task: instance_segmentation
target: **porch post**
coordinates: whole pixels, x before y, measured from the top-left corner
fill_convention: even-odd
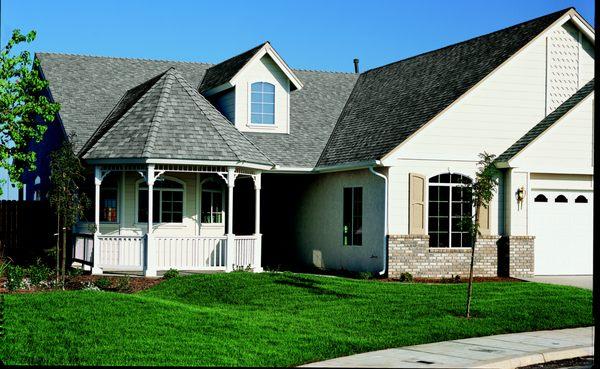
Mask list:
[[[257,174],[253,176],[254,181],[255,193],[255,233],[254,231],[255,238],[255,242],[253,268],[255,272],[261,272],[262,270],[261,262],[262,244],[262,236],[260,232],[260,205],[261,183],[261,173],[257,173]]]
[[[235,175],[235,167],[228,167],[227,177],[228,193],[228,214],[227,237],[227,243],[226,247],[227,251],[226,256],[226,271],[232,271],[233,269],[235,248],[235,238],[233,232],[233,205],[234,197]]]
[[[96,275],[103,274],[103,270],[100,267],[100,243],[99,239],[100,231],[100,188],[102,181],[101,166],[94,166],[94,173],[95,177],[94,181],[95,185],[95,199],[94,203],[95,207],[94,209],[95,229],[93,239],[93,261],[92,274]]]
[[[150,164],[147,171],[148,199],[148,216],[147,223],[146,246],[146,261],[144,271],[144,276],[157,276],[157,270],[156,250],[154,249],[154,245],[152,237],[153,225],[153,187],[155,180],[154,165]]]

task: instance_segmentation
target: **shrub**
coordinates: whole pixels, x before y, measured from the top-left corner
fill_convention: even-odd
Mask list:
[[[413,281],[413,277],[411,273],[407,272],[402,272],[400,276],[400,281],[403,282],[411,282]]]
[[[94,285],[100,289],[103,290],[108,289],[111,285],[111,283],[109,279],[105,277],[102,277],[95,281]]]
[[[176,269],[170,269],[164,273],[163,276],[164,279],[169,279],[174,278],[179,276],[179,271]]]
[[[129,276],[121,276],[117,281],[116,289],[120,292],[130,292],[132,288],[130,278]]]
[[[45,265],[41,264],[39,260],[38,260],[37,264],[29,266],[27,270],[27,274],[29,277],[31,285],[36,286],[40,285],[41,283],[46,281],[50,279],[52,272],[50,268]]]
[[[362,271],[364,272],[359,272],[357,276],[358,276],[359,279],[363,279],[367,280],[372,278],[373,276],[374,275],[370,272],[366,272]]]
[[[83,269],[77,268],[69,268],[67,272],[67,276],[68,275],[72,277],[76,277],[79,276],[83,274]]]
[[[0,259],[0,277],[2,277],[5,273],[5,272],[8,267],[10,263],[10,261],[8,260],[4,260]]]
[[[24,278],[25,274],[25,270],[21,267],[13,264],[9,264],[5,271],[7,279],[7,289],[11,291],[17,290],[25,287]]]
[[[460,275],[455,275],[453,279],[455,283],[461,283],[461,279]]]

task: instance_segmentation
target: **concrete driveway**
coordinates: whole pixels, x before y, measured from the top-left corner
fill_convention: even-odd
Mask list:
[[[593,275],[561,275],[559,276],[536,276],[529,278],[523,278],[523,280],[534,282],[543,283],[572,286],[592,290],[593,286]]]

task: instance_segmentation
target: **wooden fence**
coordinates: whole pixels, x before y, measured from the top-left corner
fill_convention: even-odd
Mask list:
[[[52,248],[54,241],[55,226],[56,222],[52,211],[47,201],[26,201],[0,200],[0,256],[9,257],[18,262],[30,262],[34,260],[38,257],[47,257],[44,250]]]

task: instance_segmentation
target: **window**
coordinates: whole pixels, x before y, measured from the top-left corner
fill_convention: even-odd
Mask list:
[[[582,195],[580,195],[575,199],[575,203],[588,203],[588,201],[586,197]]]
[[[548,200],[546,196],[542,194],[537,195],[534,199],[534,202],[548,202]]]
[[[265,82],[256,82],[251,85],[251,123],[256,124],[274,124],[274,115],[275,93],[275,85]]]
[[[208,180],[202,184],[201,211],[201,223],[223,223],[223,198],[222,187],[216,181]]]
[[[468,177],[458,174],[446,173],[430,178],[429,183],[429,212],[428,217],[429,225],[430,247],[469,247],[472,245],[469,231],[465,224],[472,216],[472,204],[471,191],[469,185],[473,182]]]
[[[102,182],[100,188],[100,221],[105,222],[116,223],[118,220],[117,212],[118,196],[118,176],[112,173],[111,172]]]
[[[355,187],[351,188],[344,188],[343,197],[343,242],[344,246],[358,246],[362,245],[362,187]]]
[[[182,184],[172,180],[164,179],[157,179],[153,188],[153,222],[160,223],[182,223],[183,215],[183,195],[184,189]],[[140,183],[138,191],[138,222],[148,222],[148,188],[145,182]]]
[[[555,198],[555,203],[566,203],[568,202],[567,198],[563,195],[560,195]]]

